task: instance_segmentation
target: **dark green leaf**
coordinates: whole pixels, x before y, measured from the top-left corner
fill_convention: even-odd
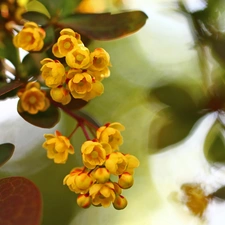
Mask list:
[[[26,5],[26,7],[27,11],[36,12],[38,12],[45,15],[48,19],[49,18],[51,17],[49,13],[44,4],[43,5],[40,1],[34,0],[29,1]],[[33,20],[31,19],[31,21],[35,21]]]
[[[220,188],[215,192],[211,194],[213,196],[211,197],[216,197],[221,199],[224,200],[225,200],[225,186],[224,186]]]
[[[60,20],[59,22],[60,26],[65,27],[69,27],[82,34],[83,35],[88,37],[92,39],[101,40],[108,40],[123,37],[133,33],[139,30],[146,22],[148,16],[144,12],[140,11],[129,11],[131,12],[126,12],[115,14],[108,13],[96,14],[74,14]]]
[[[92,117],[87,113],[83,111],[76,111],[75,114],[80,117],[84,119],[92,124],[97,127],[98,127],[102,126],[98,123],[100,122],[98,122]]]
[[[35,22],[40,25],[45,25],[50,21],[49,16],[48,18],[45,14],[35,11],[29,11],[24,13],[23,12],[22,17],[26,20]]]
[[[42,216],[42,200],[40,192],[33,182],[25,178],[21,177],[11,177],[7,178],[0,179],[0,194],[1,198],[0,205],[1,210],[0,211],[0,224],[4,224],[29,225],[40,225]]]
[[[219,121],[217,119],[214,124],[211,128],[205,140],[204,147],[204,153],[207,160],[212,163],[217,163],[215,162],[221,163],[225,163],[225,145],[224,138],[222,134],[223,130],[223,128]]]
[[[12,35],[6,32],[0,32],[0,59],[8,59],[16,68],[19,62],[19,55],[18,50],[13,44],[12,39]]]
[[[33,115],[28,113],[29,112],[18,112],[23,119],[35,126],[37,126],[43,128],[51,128],[55,126],[58,122],[60,118],[59,110],[55,107],[51,105],[50,106],[45,112],[38,112],[38,113]],[[20,104],[20,102],[17,103]]]
[[[189,113],[192,112],[196,113],[197,109],[196,103],[194,102],[193,98],[192,98],[187,90],[181,86],[171,83],[172,84],[166,84],[166,85],[154,88],[151,90],[150,97],[152,97],[156,98],[161,102],[172,108],[172,110],[179,112]]]
[[[86,105],[88,104],[88,102],[81,99],[76,99],[72,98],[69,104],[68,104],[63,107],[69,110],[74,110],[72,111],[77,110],[78,110],[82,108]]]
[[[13,90],[14,90],[19,87],[23,85],[23,82],[19,81],[13,81],[10,83],[1,83],[0,81],[0,96],[2,96]]]
[[[154,153],[158,152],[162,149],[169,146],[177,143],[181,141],[188,136],[192,128],[196,122],[199,118],[199,116],[197,115],[184,113],[180,114],[175,113],[169,108],[165,108],[157,113],[152,122],[150,125],[149,136],[149,141],[150,153]]]
[[[5,144],[1,144],[0,147],[0,166],[1,166],[7,162],[11,157],[14,151],[15,146],[13,144],[9,143],[3,143]]]

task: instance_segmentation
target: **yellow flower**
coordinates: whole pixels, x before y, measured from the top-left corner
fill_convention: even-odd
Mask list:
[[[127,160],[125,156],[122,153],[118,152],[112,152],[107,158],[105,163],[105,167],[108,169],[111,174],[118,175],[123,174],[121,173],[125,172],[127,165]]]
[[[55,56],[59,58],[66,56],[70,51],[77,48],[81,45],[82,46],[83,44],[80,39],[80,35],[72,30],[72,29],[67,28],[62,30],[61,29],[60,36],[57,41],[57,43],[53,46],[52,51]]]
[[[60,88],[52,88],[50,92],[50,94],[53,100],[57,102],[62,103],[64,105],[68,104],[71,100],[71,96],[68,90],[63,87],[58,87]]]
[[[114,190],[114,186],[113,183],[109,182],[106,183],[102,184],[94,184],[90,187],[89,192],[90,195],[92,199],[92,204],[96,206],[102,205],[104,207],[109,207],[112,201],[113,203],[116,197]]]
[[[108,53],[102,48],[96,48],[93,52],[92,51],[90,55],[91,59],[91,64],[89,68],[90,70],[97,71],[95,70],[100,71],[105,70],[105,68],[109,67],[107,66],[111,66],[110,59],[110,57]]]
[[[121,195],[117,195],[113,203],[114,208],[118,210],[124,209],[127,205],[127,201],[125,197]]]
[[[125,154],[125,156],[127,160],[127,165],[126,172],[130,173],[132,175],[134,173],[134,169],[138,167],[140,163],[138,159],[134,156],[129,154]]]
[[[93,174],[94,177],[98,183],[105,183],[109,180],[110,176],[110,174],[108,170],[104,167],[100,167],[96,169]]]
[[[22,48],[27,51],[38,51],[42,49],[44,45],[45,31],[36,24],[37,23],[32,22],[28,22],[26,23],[25,23],[23,28],[15,37],[14,35],[13,41],[14,45],[18,48]]]
[[[53,60],[49,58],[46,58],[42,60],[41,63],[43,66],[41,67],[42,77],[45,81],[46,85],[51,88],[56,88],[64,83],[66,78],[65,69],[63,65],[57,60]]]
[[[120,132],[121,131],[125,129],[123,125],[117,122],[113,122],[115,123],[109,123],[104,126],[101,127],[97,130],[96,135],[99,142],[109,143],[110,147],[111,145],[112,150],[116,150],[120,148],[118,147],[123,143],[123,139]]]
[[[97,80],[100,81],[101,81],[105,78],[109,77],[110,75],[110,71],[108,67],[106,67],[106,68],[100,71],[95,70],[97,71],[95,71],[87,70],[87,74],[88,73]]]
[[[109,145],[103,143],[103,144],[93,141],[87,141],[85,142],[84,142],[81,148],[83,162],[86,167],[90,169],[92,169],[96,167],[98,165],[103,165],[106,159],[106,154],[109,153],[110,153],[111,149]]]
[[[81,47],[75,48],[69,52],[68,53],[66,56],[66,63],[72,68],[81,69],[79,68],[86,69],[88,67],[90,60],[90,54],[89,49],[84,46],[79,46]]]
[[[90,187],[91,187],[94,182],[94,181],[93,177],[86,172],[83,172],[83,169],[85,168],[75,168],[64,178],[63,182],[64,186],[66,184],[72,192],[84,194],[88,192]]]
[[[46,96],[46,93],[40,89],[40,84],[37,82],[29,82],[24,89],[20,89],[17,94],[20,99],[18,105],[18,111],[21,112],[25,111],[31,114],[36,114],[40,111],[44,111],[48,109],[49,105],[50,105],[49,100]]]
[[[44,136],[46,140],[43,144],[42,147],[46,149],[47,151],[47,156],[49,159],[53,159],[55,163],[63,164],[67,161],[68,157],[68,154],[74,154],[74,149],[69,140],[67,137],[61,135],[61,134],[58,130],[57,132],[56,130],[55,135],[51,134],[45,134]]]
[[[90,198],[89,194],[80,194],[77,198],[77,203],[79,207],[86,208],[90,207],[91,203],[91,196]]]
[[[122,173],[119,177],[118,183],[121,188],[126,189],[130,188],[133,184],[134,182],[133,176],[127,172],[123,172],[125,173]]]
[[[103,93],[104,89],[103,85],[98,81],[93,81],[92,77],[87,73],[85,72],[81,73],[77,73],[72,79],[71,78],[68,84],[68,87],[72,95],[75,99],[82,99],[88,101],[93,98]]]

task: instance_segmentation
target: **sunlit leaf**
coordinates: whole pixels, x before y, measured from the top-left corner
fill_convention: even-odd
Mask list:
[[[25,19],[29,21],[31,21],[35,22],[40,25],[44,25],[48,23],[50,21],[49,17],[42,13],[35,11],[29,11],[24,13],[23,12],[22,17]]]
[[[225,200],[225,186],[224,186],[220,188],[215,192],[211,194],[213,197],[221,198],[219,199]]]
[[[49,13],[44,4],[43,5],[40,1],[34,0],[29,1],[26,5],[27,11],[31,11],[38,12],[45,15],[49,18],[51,17]],[[33,21],[32,19],[31,21]]]
[[[97,14],[81,14],[77,13],[64,18],[59,21],[59,25],[63,27],[69,27],[82,34],[83,35],[88,37],[92,39],[101,40],[108,40],[123,37],[133,33],[139,30],[146,22],[148,16],[144,12],[140,11],[131,11],[129,12],[124,12],[116,14],[107,13]]]
[[[195,101],[194,103],[193,96],[192,98],[189,91],[184,88],[175,84],[171,83],[172,84],[167,84],[162,86],[156,87],[151,90],[150,97],[158,98],[156,99],[165,104],[169,106],[175,111],[182,112],[186,113],[195,112],[197,111],[197,107]]]
[[[199,118],[199,115],[195,114],[197,115],[191,114],[189,115],[185,113],[179,114],[175,113],[169,108],[165,108],[157,113],[154,118],[151,124],[150,123],[149,134],[149,143],[150,153],[154,153],[158,152],[164,148],[177,143],[185,139],[189,134],[192,128],[196,122]]]
[[[23,85],[23,82],[19,81],[14,81],[10,83],[1,83],[0,81],[0,96],[4,95],[9,92]]]
[[[22,118],[33,125],[43,128],[51,128],[55,126],[58,122],[60,118],[59,110],[55,107],[51,105],[45,112],[38,112],[38,113],[33,115],[28,113],[29,112],[18,112]]]
[[[222,134],[223,128],[219,121],[217,119],[214,124],[211,128],[206,137],[204,145],[204,153],[207,160],[212,163],[218,162],[219,163],[225,163],[225,142],[224,138]]]
[[[11,157],[14,151],[15,146],[13,144],[9,143],[3,143],[5,144],[1,144],[0,147],[0,166],[1,166],[7,162]]]
[[[21,177],[11,177],[7,178],[0,179],[0,224],[9,225],[13,224],[20,225],[41,225],[42,208],[42,204],[41,195],[38,189],[33,182],[25,178]]]

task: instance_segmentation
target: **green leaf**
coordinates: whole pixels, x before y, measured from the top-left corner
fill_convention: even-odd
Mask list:
[[[63,107],[69,110],[74,110],[72,111],[77,110],[78,110],[82,108],[86,105],[88,104],[88,102],[81,99],[76,99],[72,98],[69,104],[68,104]]]
[[[171,83],[172,84],[168,84],[154,88],[151,90],[150,97],[154,97],[155,98],[166,105],[171,107],[174,111],[188,113],[197,111],[197,106],[190,94],[190,91],[187,90],[181,86],[177,84]]]
[[[21,177],[10,177],[8,178],[4,178],[0,180],[0,194],[1,198],[0,203],[0,224],[10,224],[23,225],[27,224],[32,225],[40,225],[42,216],[42,202],[41,195],[38,189],[33,182],[25,178]]]
[[[2,96],[13,90],[14,90],[19,87],[23,85],[23,82],[19,81],[13,81],[10,83],[4,83],[0,82],[0,96]]]
[[[45,25],[50,21],[49,17],[42,13],[35,11],[29,11],[24,13],[23,12],[22,16],[25,20],[32,21],[40,25]]]
[[[225,200],[225,186],[224,186],[220,188],[215,192],[211,194],[213,196],[211,197],[216,197],[221,199],[224,200]]]
[[[224,138],[222,132],[223,132],[223,128],[219,121],[217,120],[216,120],[206,137],[204,145],[204,154],[207,160],[211,163],[225,163],[225,145]]]
[[[82,111],[76,111],[76,115],[80,116],[81,117],[92,124],[97,127],[100,127],[101,126],[99,122],[97,121],[91,116],[86,112]]]
[[[5,144],[1,144],[0,147],[0,166],[4,165],[11,157],[14,151],[15,147],[13,144],[9,143],[3,143]]]
[[[0,34],[1,38],[0,39],[0,59],[8,59],[16,68],[19,62],[19,57],[18,50],[13,44],[12,39],[13,41],[12,35],[6,32],[1,31]]]
[[[29,1],[26,5],[27,11],[39,12],[39,13],[43,14],[49,18],[51,18],[51,17],[48,11],[45,6],[45,5],[40,2],[36,0],[31,0],[33,1]],[[33,21],[32,19],[31,21]]]
[[[115,14],[108,13],[96,14],[81,14],[77,13],[61,19],[58,24],[63,27],[69,27],[89,38],[99,40],[108,40],[123,37],[133,33],[137,31],[145,24],[148,17],[144,12],[140,11],[129,11],[131,12],[126,12]]]
[[[187,113],[178,114],[174,112],[169,108],[164,108],[155,115],[151,124],[150,123],[149,136],[149,143],[150,153],[155,153],[159,152],[164,148],[177,143],[181,141],[188,136],[192,128],[196,122],[199,118],[199,115],[189,114],[191,115],[185,114]]]
[[[37,126],[43,128],[51,128],[55,126],[58,122],[60,118],[59,110],[55,107],[51,105],[50,106],[45,112],[38,112],[38,113],[33,115],[28,113],[29,112],[18,112],[23,119],[35,126]],[[17,103],[20,104],[20,101]]]

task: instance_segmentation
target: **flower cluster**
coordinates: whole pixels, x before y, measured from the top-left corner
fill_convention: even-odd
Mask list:
[[[42,66],[41,70],[42,74],[42,78],[44,79],[46,85],[51,88],[50,94],[53,100],[60,103],[64,105],[68,104],[71,100],[71,96],[76,99],[81,99],[88,101],[102,94],[104,90],[104,86],[101,82],[102,80],[110,75],[109,66],[111,66],[109,54],[102,48],[98,48],[91,52],[89,50],[82,42],[79,34],[73,31],[72,29],[67,28],[60,31],[60,36],[55,44],[53,45],[52,49],[53,55],[59,59],[54,59],[46,58],[41,61]],[[65,66],[60,62],[59,58],[65,58],[66,66]]]
[[[40,84],[37,82],[28,82],[25,88],[19,90],[17,94],[20,99],[18,103],[18,110],[19,112],[23,112],[25,111],[31,114],[36,114],[40,111],[44,111],[48,109],[49,105],[50,105],[49,100],[46,96],[46,92],[40,89]]]
[[[77,202],[80,207],[86,208],[90,206],[90,205],[108,207],[112,204],[117,209],[122,209],[126,207],[127,201],[125,197],[121,194],[123,189],[127,189],[131,187],[134,181],[133,177],[134,169],[139,166],[139,161],[135,156],[128,154],[124,154],[119,151],[119,146],[124,142],[120,131],[124,130],[124,126],[116,122],[114,123],[109,123],[96,130],[96,139],[85,141],[81,147],[81,151],[84,167],[79,167],[73,168],[69,174],[63,179],[63,184],[68,186],[70,190],[78,194]],[[118,177],[117,182],[111,181],[111,175]]]
[[[13,42],[16,47],[19,48],[19,47],[27,51],[38,51],[42,49],[44,45],[44,39],[46,35],[44,30],[37,25],[36,23],[32,22],[26,22],[24,25],[23,29],[13,38]]]

